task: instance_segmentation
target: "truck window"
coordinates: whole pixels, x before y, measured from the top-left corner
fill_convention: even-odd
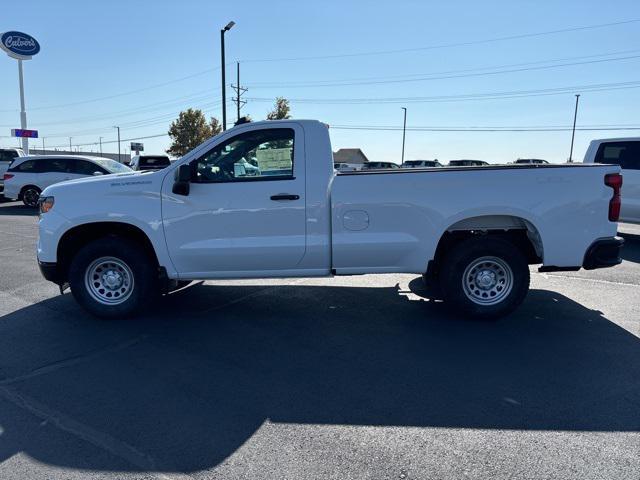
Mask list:
[[[197,183],[212,183],[263,180],[276,180],[293,178],[294,140],[294,130],[285,128],[270,128],[240,134],[215,147],[197,160],[192,163],[193,181]]]
[[[635,141],[612,142],[602,143],[599,147],[595,159],[595,163],[614,164],[618,165],[623,169],[636,170],[640,170],[640,142]]]

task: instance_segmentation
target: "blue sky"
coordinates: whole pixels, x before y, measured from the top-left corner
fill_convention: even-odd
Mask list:
[[[331,125],[333,148],[361,147],[371,160],[400,161],[402,106],[408,109],[407,127],[505,127],[514,128],[571,127],[575,93],[581,93],[578,128],[640,127],[640,21],[543,35],[531,34],[640,19],[640,4],[637,0],[603,1],[391,1],[264,1],[220,2],[184,0],[180,2],[125,1],[31,1],[28,8],[3,9],[0,31],[19,30],[38,38],[42,52],[24,64],[28,127],[38,129],[47,146],[77,144],[95,143],[102,135],[105,151],[116,151],[114,125],[120,125],[123,140],[163,134],[182,108],[202,108],[208,116],[220,117],[219,29],[232,19],[237,25],[226,35],[228,63],[241,62],[241,83],[249,88],[244,113],[263,120],[277,95],[289,97],[295,118],[316,118]],[[480,158],[493,162],[507,162],[519,157],[536,157],[562,163],[568,156],[571,131],[506,132],[426,131],[407,131],[406,159]],[[2,53],[0,57],[0,144],[14,145],[9,129],[19,126],[17,63]],[[640,135],[639,130],[577,131],[574,157],[581,158],[591,138]],[[169,137],[143,139],[146,151],[157,153],[169,147]],[[227,67],[227,83],[235,83],[235,64]],[[343,127],[389,127],[397,130],[347,129]],[[481,95],[498,93],[509,98],[478,99]],[[558,95],[548,95],[548,88],[583,87],[562,89]],[[235,106],[228,105],[228,118],[235,121]],[[526,92],[526,96],[503,95],[513,91]]]

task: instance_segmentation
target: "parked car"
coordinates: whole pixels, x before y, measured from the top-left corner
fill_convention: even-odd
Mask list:
[[[453,167],[459,167],[480,166],[486,166],[490,164],[487,161],[477,160],[461,159],[463,160],[453,160],[449,161],[448,166]]]
[[[108,318],[131,315],[152,304],[155,297],[184,281],[208,279],[327,276],[378,273],[418,273],[440,286],[445,303],[469,316],[492,317],[508,314],[524,300],[529,287],[529,264],[541,264],[540,271],[591,269],[618,265],[623,240],[616,236],[621,179],[619,166],[571,164],[535,166],[496,166],[473,169],[408,169],[347,172],[334,171],[328,126],[311,120],[280,120],[242,124],[204,142],[165,170],[149,173],[127,173],[63,183],[45,188],[41,198],[37,258],[44,277],[64,287],[69,284],[76,301],[95,315]],[[249,176],[234,167],[238,161],[256,156],[259,160],[261,176]]]
[[[640,137],[600,139],[591,141],[583,160],[584,163],[594,163],[618,165],[622,169],[624,200],[621,206],[620,221],[640,224]]]
[[[344,172],[347,171],[354,171],[358,170],[354,166],[347,163],[343,163],[337,162],[339,163],[334,163],[334,168],[335,170]]]
[[[5,173],[15,158],[25,156],[24,151],[19,148],[0,148],[0,191],[2,191],[4,187],[4,182],[3,178]]]
[[[545,160],[541,159],[522,159],[518,158],[514,163],[519,165],[524,164],[548,164],[549,162]]]
[[[169,157],[165,155],[135,155],[131,160],[129,164],[130,168],[137,171],[158,170],[163,169],[167,167],[171,164]]]
[[[4,194],[6,198],[22,200],[24,204],[30,207],[36,207],[41,192],[48,186],[65,181],[95,175],[104,175],[113,173],[132,172],[130,168],[113,160],[98,157],[82,156],[67,156],[49,155],[47,156],[28,156],[16,158],[3,177],[5,189]]]
[[[409,160],[404,162],[401,166],[403,168],[425,168],[442,167],[443,165],[437,160]]]
[[[374,161],[376,162],[369,162],[364,164],[363,166],[363,170],[386,169],[396,169],[401,168],[396,164],[392,162]]]

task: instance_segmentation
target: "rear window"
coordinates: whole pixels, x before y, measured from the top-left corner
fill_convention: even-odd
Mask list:
[[[162,167],[170,166],[170,162],[169,158],[164,156],[152,157],[144,156],[146,157],[140,157],[139,162],[139,166]]]
[[[10,168],[9,172],[10,171],[29,173],[36,173],[37,171],[37,165],[36,161],[32,160],[28,160],[21,163],[11,168]]]
[[[628,141],[626,142],[612,142],[602,143],[599,147],[595,159],[595,163],[613,164],[618,165],[623,169],[634,170],[640,170],[640,142],[636,141]]]
[[[12,162],[15,158],[19,156],[18,152],[14,150],[0,150],[0,162]]]

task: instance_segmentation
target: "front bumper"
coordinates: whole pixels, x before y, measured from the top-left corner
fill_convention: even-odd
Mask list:
[[[63,279],[61,278],[57,263],[44,262],[38,261],[38,265],[41,273],[46,280],[53,282],[59,285],[63,282]]]
[[[587,270],[610,267],[620,264],[622,260],[620,253],[624,243],[624,239],[617,236],[597,240],[590,246],[585,255],[583,263],[583,268]]]

